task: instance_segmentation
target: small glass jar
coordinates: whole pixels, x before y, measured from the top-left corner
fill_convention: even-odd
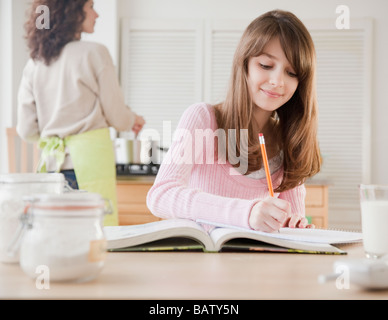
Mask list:
[[[17,263],[19,260],[18,251],[13,251],[11,255],[8,249],[14,238],[20,225],[20,216],[23,212],[25,205],[23,198],[34,193],[41,193],[60,194],[64,192],[66,186],[64,175],[60,173],[24,173],[22,174],[17,173],[13,174],[8,174],[0,175],[0,261],[6,263]]]
[[[76,193],[66,193],[59,195],[36,195],[31,198],[28,211],[24,218],[24,225],[28,228],[22,240],[20,250],[20,265],[24,272],[33,279],[39,276],[39,270],[46,268],[49,272],[49,281],[69,281],[82,282],[94,279],[100,272],[104,265],[106,253],[106,240],[103,230],[103,217],[107,212],[105,201],[98,194],[82,192]]]

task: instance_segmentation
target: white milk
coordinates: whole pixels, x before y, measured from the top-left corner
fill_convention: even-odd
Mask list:
[[[365,251],[370,254],[380,256],[378,255],[388,254],[388,200],[380,200],[378,201],[361,201],[362,223],[362,227],[364,247]]]

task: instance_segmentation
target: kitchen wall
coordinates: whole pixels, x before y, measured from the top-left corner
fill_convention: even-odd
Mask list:
[[[253,0],[113,0],[95,0],[96,8],[100,15],[95,34],[84,39],[99,41],[107,45],[117,65],[119,64],[120,49],[119,42],[120,36],[119,25],[122,18],[145,18],[149,19],[164,18],[186,18],[247,19],[251,20],[260,14],[271,9],[278,8],[292,11],[303,20],[318,19],[332,19],[334,24],[337,17],[335,10],[340,5],[348,5],[351,19],[368,17],[373,19],[374,24],[372,86],[372,99],[371,146],[372,152],[371,175],[371,182],[388,184],[388,170],[385,165],[388,161],[388,127],[386,123],[388,116],[388,109],[386,105],[386,94],[388,87],[388,40],[386,33],[388,29],[388,2],[384,0],[325,0],[275,0],[269,1]],[[2,71],[0,75],[0,141],[1,151],[6,148],[4,133],[5,126],[16,125],[16,93],[22,70],[28,56],[25,47],[23,36],[23,25],[25,13],[29,0],[0,0],[0,66]],[[6,172],[7,168],[6,155],[3,150],[0,154],[0,173]]]
[[[82,37],[85,40],[89,41],[93,41],[102,43],[109,48],[114,63],[117,67],[119,64],[119,48],[120,50],[119,35],[120,15],[118,12],[118,0],[94,0],[95,4],[95,8],[99,16],[95,28],[95,32],[92,34],[83,34]]]
[[[6,126],[6,121],[5,121],[7,117],[4,110],[3,106],[7,104],[6,97],[6,86],[4,81],[6,76],[10,74],[10,70],[7,70],[5,63],[6,60],[9,60],[9,56],[4,48],[5,48],[8,42],[5,31],[6,24],[7,20],[3,17],[8,10],[6,7],[7,3],[4,1],[0,1],[0,71],[1,69],[0,76],[0,151],[0,172],[2,172],[5,167],[6,155],[6,148],[4,130]]]

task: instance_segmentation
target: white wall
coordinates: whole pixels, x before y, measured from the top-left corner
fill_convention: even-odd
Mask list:
[[[1,25],[0,32],[1,49],[0,60],[1,71],[0,80],[0,143],[1,151],[5,150],[6,146],[5,127],[12,126],[16,123],[16,110],[17,92],[24,64],[27,59],[28,55],[25,48],[23,36],[24,32],[23,26],[25,18],[25,13],[27,8],[26,1],[0,0],[0,21]],[[5,172],[7,167],[7,161],[6,152],[0,152],[0,172]]]
[[[83,34],[82,37],[83,40],[99,42],[107,46],[112,56],[114,64],[118,67],[119,59],[119,22],[117,8],[117,0],[94,0],[94,7],[99,15],[99,17],[96,22],[95,31],[93,34]]]
[[[4,129],[7,125],[7,123],[10,119],[10,117],[5,106],[9,104],[9,88],[7,78],[10,75],[11,71],[6,62],[10,60],[9,50],[7,50],[10,42],[10,35],[4,31],[8,29],[7,26],[10,25],[11,9],[11,0],[0,0],[0,71],[1,69],[0,76],[0,164],[4,164],[0,167],[0,172],[3,172],[3,167],[4,165],[4,169],[6,165],[6,141]]]
[[[388,40],[386,33],[388,26],[388,1],[384,0],[324,0],[275,0],[269,1],[263,0],[164,0],[118,0],[118,10],[119,18],[145,18],[154,19],[183,18],[246,19],[252,20],[262,13],[274,9],[282,9],[292,11],[302,20],[319,19],[332,19],[334,25],[338,15],[335,8],[340,5],[348,5],[351,19],[368,17],[374,20],[374,45],[372,79],[371,85],[372,89],[372,137],[371,142],[372,146],[371,183],[388,184],[388,169],[386,165],[388,161],[388,128],[386,124],[388,117],[388,110],[386,100],[386,93],[388,89]]]

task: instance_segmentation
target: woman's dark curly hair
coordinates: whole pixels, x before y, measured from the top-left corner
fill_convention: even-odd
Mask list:
[[[25,24],[27,44],[30,51],[30,57],[34,60],[42,60],[47,66],[60,55],[61,51],[66,44],[77,39],[77,35],[81,33],[82,24],[85,18],[85,14],[83,9],[87,0],[33,0],[30,11],[28,14],[29,18]],[[46,5],[49,9],[50,25],[49,29],[37,28],[36,21],[41,13],[36,13],[36,8],[41,5]]]

